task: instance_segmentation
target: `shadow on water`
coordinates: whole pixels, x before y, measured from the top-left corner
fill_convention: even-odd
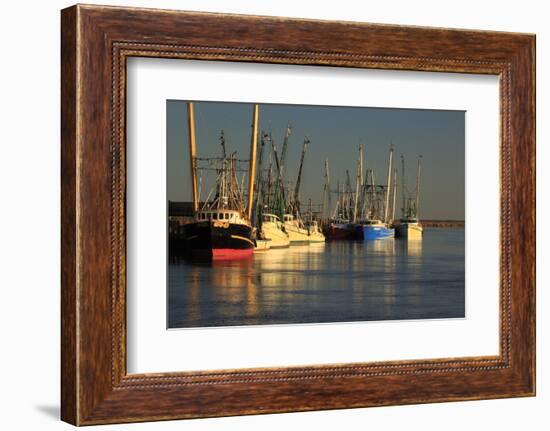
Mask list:
[[[460,229],[427,229],[423,239],[414,241],[391,239],[360,242],[340,241],[298,246],[258,253],[245,260],[211,261],[196,262],[179,257],[171,257],[168,267],[169,324],[170,328],[271,324],[307,323],[464,317],[464,231]]]

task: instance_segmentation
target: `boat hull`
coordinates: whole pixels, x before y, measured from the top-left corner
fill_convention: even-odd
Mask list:
[[[326,239],[322,232],[320,232],[317,230],[311,232],[307,229],[296,226],[294,223],[285,223],[285,229],[288,234],[291,245],[296,244],[323,243]]]
[[[290,243],[289,235],[283,230],[282,223],[279,225],[273,222],[264,222],[262,225],[262,234],[264,238],[271,240],[270,244],[270,248],[284,248],[289,247]]]
[[[224,221],[202,221],[190,223],[184,226],[185,232],[185,251],[191,258],[220,260],[223,259],[239,259],[248,257],[252,255],[255,244],[252,238],[252,227],[248,225],[242,224],[231,223]]]
[[[395,229],[383,226],[375,225],[359,225],[356,229],[357,239],[362,240],[370,240],[387,239],[395,237]]]
[[[299,227],[291,223],[285,223],[285,229],[289,236],[289,240],[291,244],[304,244],[310,242],[310,238],[309,234],[307,230]]]
[[[322,233],[318,232],[313,232],[309,234],[309,242],[312,243],[322,243],[326,241],[326,239],[324,235]]]
[[[396,227],[396,237],[410,239],[421,239],[423,234],[423,230],[422,226],[417,223],[402,223]]]
[[[269,250],[271,247],[271,240],[269,239],[257,239],[255,240],[256,244],[254,250],[254,252],[260,252]]]
[[[355,238],[355,230],[349,227],[349,225],[331,224],[330,226],[329,233],[330,239],[335,240],[349,240]]]

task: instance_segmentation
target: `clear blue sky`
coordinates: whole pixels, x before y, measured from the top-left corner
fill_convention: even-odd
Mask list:
[[[260,104],[260,129],[271,130],[280,153],[286,125],[290,121],[293,127],[287,154],[286,178],[292,180],[296,178],[303,140],[306,135],[311,141],[305,159],[300,200],[305,203],[309,197],[315,203],[321,203],[324,180],[324,161],[328,156],[332,188],[336,187],[336,179],[344,180],[348,168],[353,182],[358,156],[358,147],[361,142],[364,148],[364,168],[374,168],[376,183],[385,184],[389,144],[393,143],[395,147],[394,160],[397,164],[399,185],[401,172],[400,155],[405,155],[407,188],[414,190],[417,158],[420,153],[423,157],[421,185],[420,216],[425,219],[464,219],[465,187],[465,113],[461,111],[428,110],[290,105]],[[195,102],[197,157],[220,157],[221,151],[219,140],[220,130],[224,130],[229,153],[237,151],[237,158],[249,159],[252,107],[251,103]],[[173,201],[191,201],[191,193],[186,101],[167,101],[167,198]],[[202,198],[206,188],[212,185],[213,173],[203,177]]]

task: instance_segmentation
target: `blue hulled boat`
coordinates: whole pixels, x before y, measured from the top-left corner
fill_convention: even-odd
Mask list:
[[[358,223],[356,227],[356,236],[358,240],[374,240],[379,239],[394,238],[395,233],[395,229],[391,227],[386,223],[379,220],[366,220]]]

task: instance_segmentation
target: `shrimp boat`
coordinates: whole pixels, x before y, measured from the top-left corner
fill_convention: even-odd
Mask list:
[[[393,238],[395,234],[395,228],[389,227],[387,223],[385,223],[380,220],[365,220],[359,222],[356,227],[356,231],[357,239],[362,240],[375,240],[380,239]]]
[[[291,245],[294,244],[301,244],[325,242],[325,237],[316,221],[312,220],[305,223],[299,217],[295,217],[291,214],[284,214],[284,224],[286,232],[288,233]]]
[[[355,236],[355,232],[354,227],[349,220],[345,219],[331,219],[329,226],[329,233],[330,239],[337,240],[342,240],[353,239]]]
[[[303,221],[300,215],[300,203],[299,194],[303,169],[305,156],[307,148],[310,143],[309,139],[305,137],[303,144],[298,173],[291,199],[283,218],[285,229],[289,235],[291,244],[310,243],[314,243],[325,242],[325,237],[320,228],[316,220],[313,219],[311,208],[311,199],[309,212],[306,223]]]
[[[187,248],[193,257],[207,259],[226,259],[247,257],[252,254],[255,244],[252,235],[252,226],[238,211],[229,209],[206,209],[195,214],[195,221],[184,225]]]
[[[402,208],[403,214],[396,228],[396,237],[413,240],[416,239],[421,239],[423,235],[423,228],[419,222],[418,217],[418,213],[420,189],[421,155],[418,159],[416,185],[416,193],[414,197],[407,197],[404,172],[405,170],[405,163],[402,155],[402,191],[403,201]]]
[[[194,214],[194,221],[184,225],[186,246],[186,250],[192,258],[205,259],[224,259],[245,258],[251,256],[257,244],[251,222],[252,200],[253,188],[251,179],[254,177],[258,122],[258,105],[254,105],[253,116],[251,151],[249,174],[249,202],[245,211],[243,196],[237,178],[237,160],[234,154],[230,156],[226,156],[225,140],[222,132],[221,138],[223,153],[221,158],[208,159],[210,166],[214,166],[217,174],[214,199],[207,200],[199,210],[199,204],[197,184],[197,166],[199,161],[203,160],[196,157],[195,131],[193,103],[189,101],[188,106],[189,138]]]
[[[329,221],[327,228],[327,234],[331,240],[348,240],[355,239],[356,235],[355,231],[356,227],[350,220],[350,212],[347,206],[344,202],[344,193],[340,193],[338,189],[338,200],[332,217]]]
[[[423,235],[423,228],[417,220],[408,218],[409,219],[401,219],[399,224],[396,228],[396,237],[400,238],[411,239],[421,239]]]
[[[285,230],[288,233],[291,244],[310,243],[310,236],[308,228],[304,224],[299,214],[299,210],[300,206],[299,201],[299,193],[303,167],[306,150],[310,142],[308,138],[306,137],[303,144],[300,162],[296,181],[294,191],[291,198],[291,202],[288,206],[287,210],[288,212],[284,214],[283,218]]]
[[[322,243],[326,241],[326,239],[317,221],[316,220],[312,220],[308,222],[305,225],[309,233],[309,242],[312,243]]]
[[[387,175],[387,181],[385,186],[375,187],[372,171],[371,172],[371,187],[367,195],[372,195],[370,209],[367,218],[360,220],[356,223],[356,238],[359,240],[375,240],[393,238],[395,237],[395,229],[390,221],[394,218],[396,198],[396,180],[397,176],[394,172],[393,181],[393,201],[390,214],[390,198],[392,174],[392,166],[394,147],[390,144]],[[378,205],[377,194],[384,194],[383,215],[375,207],[379,208],[383,205]]]
[[[284,248],[289,247],[290,243],[289,236],[285,229],[285,227],[278,217],[276,215],[268,213],[264,213],[262,217],[261,231],[263,238],[270,240],[270,248]]]
[[[277,158],[277,172],[276,180],[272,183],[271,176],[271,166],[268,170],[270,174],[268,179],[264,178],[262,166],[265,147],[270,145],[273,152],[273,156],[277,157],[276,146],[270,133],[268,134],[262,130],[261,135],[261,144],[258,163],[258,176],[256,180],[256,210],[253,217],[256,222],[259,237],[268,240],[270,248],[282,248],[289,247],[290,243],[289,236],[286,231],[283,223],[278,215],[284,212],[284,199],[281,174],[282,162]],[[288,126],[285,136],[285,147],[290,133],[290,128]]]
[[[253,216],[258,230],[262,238],[271,239],[270,248],[282,248],[301,243],[306,244],[313,242],[324,242],[325,238],[316,222],[313,222],[310,212],[309,222],[304,223],[300,215],[298,198],[305,155],[307,147],[310,141],[306,136],[304,140],[296,184],[292,193],[286,189],[284,178],[284,172],[286,165],[286,155],[291,129],[290,122],[285,132],[282,149],[280,156],[271,132],[262,131],[258,165],[258,176],[256,180],[256,210]],[[268,169],[263,170],[264,152],[267,148],[269,159]]]
[[[283,219],[285,229],[289,236],[290,244],[310,243],[310,236],[309,231],[300,218],[296,218],[291,214],[285,214]]]
[[[332,217],[329,221],[326,231],[328,237],[332,240],[349,240],[355,238],[355,225],[350,220],[349,203],[345,202],[347,195],[342,191],[340,191],[340,187],[338,184],[338,198]],[[328,184],[324,187],[329,188]]]

